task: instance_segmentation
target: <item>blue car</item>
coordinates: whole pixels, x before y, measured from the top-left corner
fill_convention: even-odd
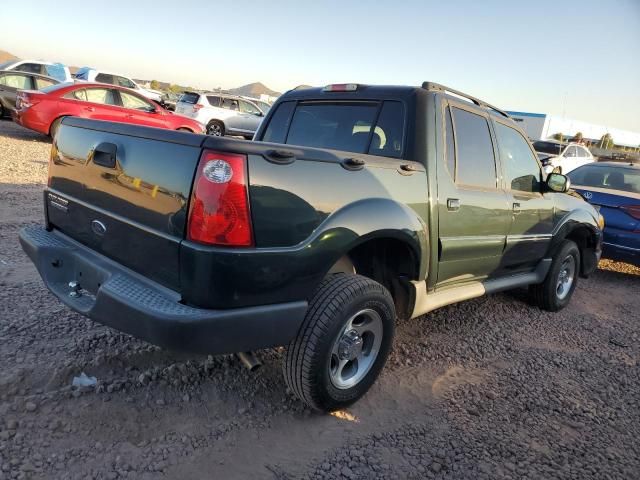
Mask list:
[[[570,178],[572,187],[588,202],[599,208],[605,220],[603,251],[603,258],[607,258],[625,262],[640,266],[640,165],[636,164],[613,162],[601,162],[589,164],[578,168],[566,175]]]

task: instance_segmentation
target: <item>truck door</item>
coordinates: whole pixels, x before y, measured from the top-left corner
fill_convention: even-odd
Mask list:
[[[534,152],[525,138],[516,128],[501,120],[494,120],[495,133],[503,172],[504,187],[509,196],[512,210],[512,220],[507,239],[503,266],[513,272],[532,269],[543,257],[548,249],[553,227],[553,202],[550,193],[542,194],[542,184],[541,167]]]
[[[439,225],[439,256],[437,286],[441,286],[486,278],[499,269],[507,234],[511,224],[511,209],[507,194],[500,186],[497,174],[495,151],[490,131],[488,115],[466,103],[451,102],[443,110],[445,141],[445,161],[440,160],[437,165]]]

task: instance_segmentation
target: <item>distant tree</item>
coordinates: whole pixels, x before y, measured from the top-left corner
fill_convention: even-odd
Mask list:
[[[611,134],[607,133],[601,137],[600,142],[600,148],[609,149],[613,147],[614,146],[614,142],[612,137]]]
[[[156,80],[152,80],[150,83],[150,88],[154,90],[158,90],[162,87],[160,87],[160,83]]]
[[[583,136],[582,132],[577,132],[574,136],[572,140],[573,142],[578,143],[582,143],[584,139]]]
[[[563,140],[563,134],[561,133],[557,133],[553,135],[552,138],[556,140],[561,141]]]

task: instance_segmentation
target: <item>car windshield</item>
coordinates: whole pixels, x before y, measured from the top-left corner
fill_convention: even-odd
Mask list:
[[[621,166],[586,165],[568,173],[568,176],[573,184],[577,186],[594,187],[612,190],[617,190],[634,193],[640,193],[640,169]]]
[[[268,103],[260,101],[254,101],[255,104],[259,107],[262,112],[266,114],[272,106],[268,104]]]
[[[537,141],[533,143],[534,151],[541,153],[553,155],[558,155],[563,151],[564,145],[558,143],[542,141]]]

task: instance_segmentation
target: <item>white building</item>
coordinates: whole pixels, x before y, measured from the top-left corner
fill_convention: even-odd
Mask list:
[[[532,140],[549,139],[559,133],[566,137],[571,137],[580,131],[586,139],[600,140],[603,135],[609,133],[616,145],[635,148],[640,147],[640,133],[628,131],[571,119],[545,114],[524,112],[508,111],[507,113],[512,117]]]

